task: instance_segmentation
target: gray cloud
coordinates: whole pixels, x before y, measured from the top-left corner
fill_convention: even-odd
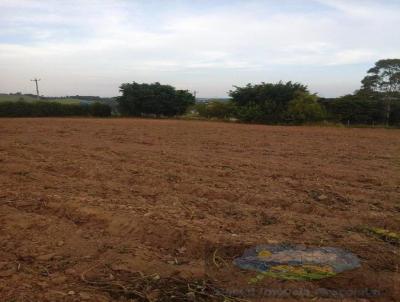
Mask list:
[[[0,2],[0,66],[3,71],[0,75],[0,91],[32,91],[29,78],[36,76],[43,78],[42,85],[44,93],[51,95],[80,94],[117,95],[119,83],[130,81],[160,81],[173,84],[179,87],[199,90],[201,96],[222,96],[234,85],[240,85],[249,82],[288,80],[302,81],[323,95],[337,95],[357,89],[365,71],[375,60],[385,57],[399,57],[400,37],[393,29],[399,26],[398,10],[400,5],[390,1],[364,1],[316,0],[306,8],[293,10],[286,7],[273,5],[274,1],[237,1],[230,5],[217,6],[206,0],[201,11],[193,10],[181,1],[172,2],[168,9],[157,9],[156,0],[150,8],[141,1],[13,1]],[[288,0],[281,3],[291,4],[295,2]]]

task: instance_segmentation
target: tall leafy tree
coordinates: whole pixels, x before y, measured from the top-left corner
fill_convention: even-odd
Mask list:
[[[362,81],[362,90],[358,93],[371,94],[377,94],[381,96],[385,104],[386,125],[390,120],[391,107],[393,100],[400,99],[400,59],[383,59],[375,63],[375,66],[368,70],[367,74]]]
[[[139,116],[146,115],[167,116],[171,116],[183,114],[189,106],[194,104],[195,97],[186,90],[177,90],[173,87],[169,85],[162,85],[158,82],[150,84],[143,83],[143,84],[134,82],[132,83],[125,83],[120,86],[120,91],[122,92],[122,96],[118,97],[117,100],[119,104],[119,109],[123,115]]]
[[[248,84],[244,87],[240,87],[234,86],[235,90],[228,92],[237,108],[238,106],[238,118],[244,121],[249,121],[271,123],[276,123],[285,122],[287,118],[288,103],[295,98],[297,93],[301,92],[305,93],[309,93],[307,86],[297,83],[289,82],[283,83],[284,82],[273,83],[263,83],[254,85]]]

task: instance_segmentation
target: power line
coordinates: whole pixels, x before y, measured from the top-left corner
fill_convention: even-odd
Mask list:
[[[40,97],[39,92],[38,81],[42,80],[40,79],[35,78],[35,79],[30,80],[34,82],[35,82],[36,86],[37,99],[41,98]]]

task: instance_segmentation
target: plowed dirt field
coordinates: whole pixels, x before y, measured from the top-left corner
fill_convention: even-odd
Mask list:
[[[372,228],[381,228],[400,233],[400,130],[265,126],[193,121],[130,119],[39,119],[0,119],[0,301],[176,301],[224,300],[210,288],[222,288],[229,282],[217,278],[205,264],[207,249],[221,250],[225,246],[248,246],[265,243],[292,243],[343,248],[360,257],[361,267],[321,281],[291,281],[267,279],[260,286],[309,288],[376,289],[380,294],[375,297],[362,296],[344,301],[400,301],[400,259],[399,244],[367,231]],[[333,298],[315,297],[316,301],[339,301]],[[212,260],[216,266],[224,262],[219,257]],[[283,301],[295,299],[286,297]]]

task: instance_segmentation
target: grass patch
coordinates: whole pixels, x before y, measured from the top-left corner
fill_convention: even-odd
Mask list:
[[[382,228],[372,227],[368,228],[365,230],[370,234],[392,244],[400,245],[400,233],[399,233]]]
[[[270,277],[284,280],[305,281],[309,281],[318,280],[335,276],[336,274],[330,266],[304,265],[299,266],[283,265],[278,265],[272,267],[267,271],[257,275],[255,278],[250,279],[250,283],[256,283],[260,281],[265,277]]]

